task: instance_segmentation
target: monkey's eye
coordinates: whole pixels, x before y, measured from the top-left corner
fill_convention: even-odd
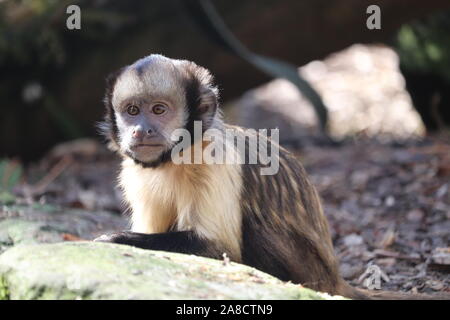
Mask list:
[[[140,110],[139,109],[136,105],[129,105],[127,108],[127,113],[133,116],[135,116],[135,115],[139,114]]]
[[[166,111],[167,107],[161,104],[157,104],[152,107],[152,111],[153,113],[158,115],[162,114]]]

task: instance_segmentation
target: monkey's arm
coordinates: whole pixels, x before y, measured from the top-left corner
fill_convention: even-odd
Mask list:
[[[163,233],[149,234],[137,233],[129,231],[125,231],[98,237],[93,241],[100,242],[106,242],[130,245],[140,248],[154,250],[158,250],[198,255],[216,258],[219,253],[215,250],[211,250],[211,244],[206,240],[200,238],[192,231],[180,231]]]

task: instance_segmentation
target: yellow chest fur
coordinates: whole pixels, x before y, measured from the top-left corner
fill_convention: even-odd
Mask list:
[[[166,232],[174,225],[176,230],[193,230],[201,237],[219,243],[225,252],[236,261],[240,261],[241,227],[241,216],[239,200],[241,189],[241,170],[239,165],[209,165],[203,164],[182,165],[166,164],[157,168],[143,168],[135,163],[130,159],[125,159],[122,164],[122,169],[119,179],[125,198],[132,209],[132,228],[133,232],[150,233]]]

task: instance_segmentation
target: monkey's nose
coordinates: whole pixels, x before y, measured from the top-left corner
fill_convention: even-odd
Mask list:
[[[143,130],[138,129],[134,129],[132,134],[133,138],[138,139],[139,139],[143,138],[144,134]]]

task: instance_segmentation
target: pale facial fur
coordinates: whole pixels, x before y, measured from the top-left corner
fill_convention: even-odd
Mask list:
[[[183,77],[173,60],[157,55],[153,55],[142,59],[127,67],[117,80],[114,89],[112,97],[112,104],[115,112],[120,152],[140,162],[148,163],[156,160],[165,152],[171,149],[173,144],[170,138],[173,130],[183,127],[186,122],[186,104],[184,92],[179,89],[182,85]],[[167,107],[164,113],[159,115],[152,112],[152,107],[160,104]],[[137,106],[140,114],[130,115],[126,109],[131,105]],[[142,130],[145,136],[138,139],[132,135],[135,130]],[[152,130],[152,135],[146,134],[148,130]]]

